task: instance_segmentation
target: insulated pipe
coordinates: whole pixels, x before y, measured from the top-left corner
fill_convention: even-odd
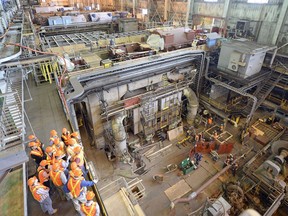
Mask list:
[[[187,123],[190,125],[192,125],[194,122],[197,112],[199,105],[198,99],[194,91],[188,87],[183,90],[183,92],[186,97],[188,101],[187,108],[188,112],[187,119]]]
[[[111,125],[112,123],[112,131],[115,143],[116,156],[120,157],[123,153],[127,152],[126,136],[126,132],[123,123],[123,121],[126,116],[126,115],[121,114],[116,116],[112,119]]]
[[[206,57],[207,61],[205,73],[205,78],[210,81],[218,85],[233,91],[243,96],[245,96],[251,98],[253,101],[252,109],[247,117],[246,123],[248,124],[250,121],[255,110],[257,102],[257,98],[254,96],[245,92],[243,92],[236,88],[231,86],[230,85],[213,78],[208,77],[208,71],[210,60],[210,58]]]
[[[218,178],[224,173],[234,164],[243,157],[244,157],[244,153],[243,155],[235,160],[234,161],[233,163],[229,165],[224,168],[219,172],[202,185],[201,186],[201,187],[196,190],[197,191],[191,193],[188,197],[184,198],[179,198],[172,201],[170,205],[171,209],[173,209],[177,203],[188,203],[195,198],[205,189]]]

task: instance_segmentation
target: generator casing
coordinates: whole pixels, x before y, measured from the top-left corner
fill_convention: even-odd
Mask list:
[[[218,63],[217,68],[221,71],[225,72],[233,76],[236,76],[244,79],[256,74],[260,72],[266,53],[271,47],[265,45],[261,45],[251,41],[245,40],[234,40],[230,41],[224,42],[223,41],[221,49]]]

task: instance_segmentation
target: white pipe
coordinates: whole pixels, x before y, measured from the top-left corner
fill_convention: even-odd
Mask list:
[[[188,101],[187,108],[188,112],[187,119],[187,123],[191,125],[193,124],[196,116],[199,105],[198,99],[195,93],[192,89],[188,88],[187,88],[183,90],[183,93],[186,97]]]
[[[113,135],[115,142],[115,147],[116,153],[115,151],[116,156],[122,156],[123,153],[127,152],[126,133],[123,123],[123,121],[126,116],[127,115],[120,114],[122,115],[118,115],[113,118],[111,123],[112,125],[112,129]]]

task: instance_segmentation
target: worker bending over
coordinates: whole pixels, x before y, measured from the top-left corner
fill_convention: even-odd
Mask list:
[[[39,202],[42,210],[45,214],[47,211],[49,215],[52,215],[56,213],[57,211],[57,209],[53,209],[52,205],[52,201],[49,195],[49,188],[38,182],[38,179],[34,176],[28,180],[28,185],[31,192],[35,200]]]
[[[80,215],[83,216],[99,216],[100,214],[100,209],[98,203],[93,201],[93,199],[95,196],[95,195],[92,191],[88,191],[86,197],[86,202],[81,204],[81,210]]]

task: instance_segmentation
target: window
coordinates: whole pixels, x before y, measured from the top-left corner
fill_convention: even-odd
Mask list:
[[[218,2],[218,0],[204,0],[204,2]]]
[[[247,0],[247,3],[268,3],[269,0]]]

